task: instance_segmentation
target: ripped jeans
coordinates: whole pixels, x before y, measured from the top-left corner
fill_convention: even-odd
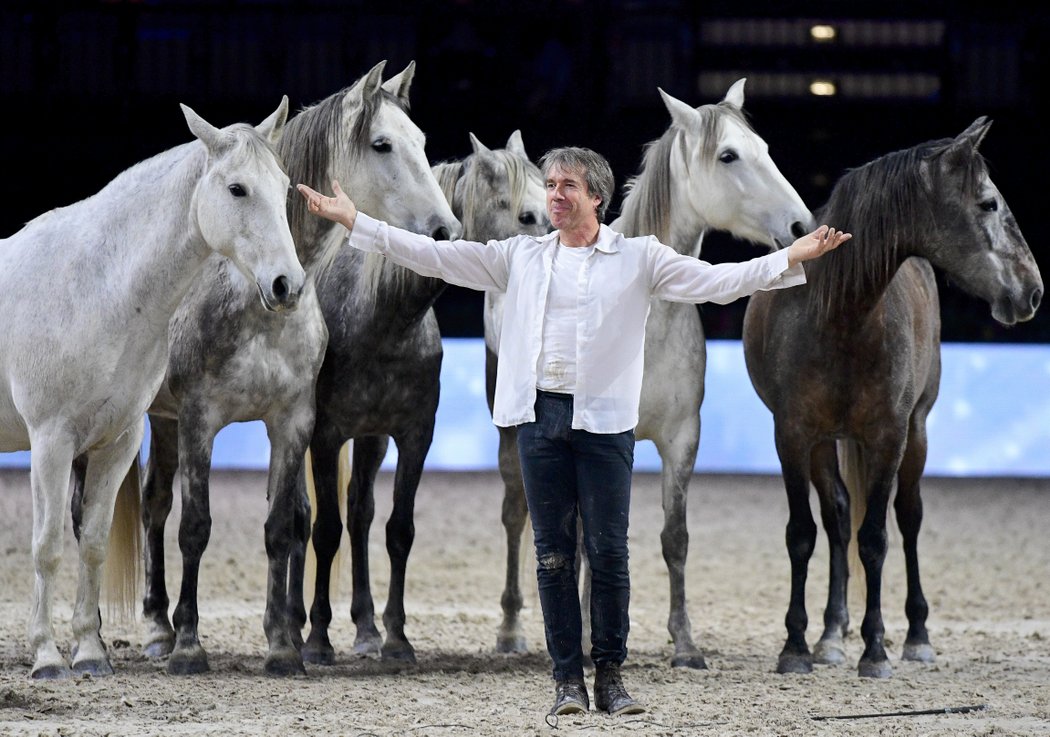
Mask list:
[[[536,397],[536,421],[518,426],[517,440],[526,496],[535,538],[538,586],[548,651],[553,661],[553,676],[556,681],[583,680],[582,623],[576,565],[578,515],[582,523],[584,546],[591,571],[591,657],[594,664],[623,663],[627,654],[626,642],[629,629],[628,607],[630,595],[627,536],[635,437],[633,430],[615,434],[599,434],[571,429],[573,396],[540,391]]]

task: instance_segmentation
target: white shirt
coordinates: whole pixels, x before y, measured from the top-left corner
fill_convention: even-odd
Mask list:
[[[580,322],[578,318],[580,292],[586,285],[581,279],[582,266],[593,250],[593,246],[583,247],[572,247],[560,245],[554,251],[552,271],[543,324],[543,334],[537,368],[537,388],[548,391],[572,394],[576,387],[576,367]]]
[[[644,331],[651,300],[727,303],[756,291],[787,287],[806,282],[801,264],[788,268],[787,248],[742,263],[711,264],[676,252],[652,236],[628,238],[601,224],[598,241],[580,269],[578,302],[577,375],[571,427],[598,433],[618,433],[634,428],[637,423],[644,361]],[[359,250],[379,253],[419,273],[473,289],[506,291],[492,421],[498,426],[513,426],[534,421],[538,361],[554,251],[559,247],[557,231],[538,237],[521,235],[499,242],[441,241],[395,228],[359,212],[348,243]]]

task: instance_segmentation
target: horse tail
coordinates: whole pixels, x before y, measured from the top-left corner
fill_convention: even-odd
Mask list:
[[[857,540],[858,533],[867,511],[867,475],[861,446],[856,441],[849,439],[837,440],[837,450],[840,472],[847,489],[850,503],[850,538],[847,555],[849,579],[849,588],[859,600],[864,601],[864,589],[861,583],[860,573],[863,569],[860,558]]]
[[[350,456],[350,440],[340,448],[337,478],[338,509],[341,517],[341,510],[346,509],[346,497],[351,467]],[[312,545],[308,545],[306,550],[304,579],[304,596],[307,601],[312,601],[315,589],[314,585],[316,578],[316,556]],[[306,485],[311,511],[311,530],[316,519],[316,492],[312,469],[312,457],[308,449],[304,463],[306,474]],[[341,542],[332,561],[329,585],[329,595],[331,601],[338,594],[338,584],[341,577],[342,543]]]
[[[134,617],[134,609],[137,599],[137,585],[141,572],[142,550],[140,472],[137,452],[129,469],[118,489],[110,532],[106,561],[103,571],[103,588],[107,605],[107,615],[111,620],[115,617],[124,620]]]

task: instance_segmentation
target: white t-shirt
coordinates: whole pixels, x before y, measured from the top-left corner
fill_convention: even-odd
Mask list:
[[[543,323],[541,348],[537,365],[537,388],[548,391],[573,394],[576,388],[577,356],[578,304],[580,290],[580,271],[585,261],[594,250],[594,246],[580,247],[570,247],[559,243],[552,262],[552,271]]]

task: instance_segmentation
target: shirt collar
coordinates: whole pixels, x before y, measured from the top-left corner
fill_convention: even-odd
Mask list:
[[[620,234],[613,230],[603,223],[600,226],[598,238],[594,245],[595,249],[607,253],[616,253],[620,251]],[[554,230],[542,236],[537,236],[537,240],[541,242],[550,242],[558,237],[558,230]]]

